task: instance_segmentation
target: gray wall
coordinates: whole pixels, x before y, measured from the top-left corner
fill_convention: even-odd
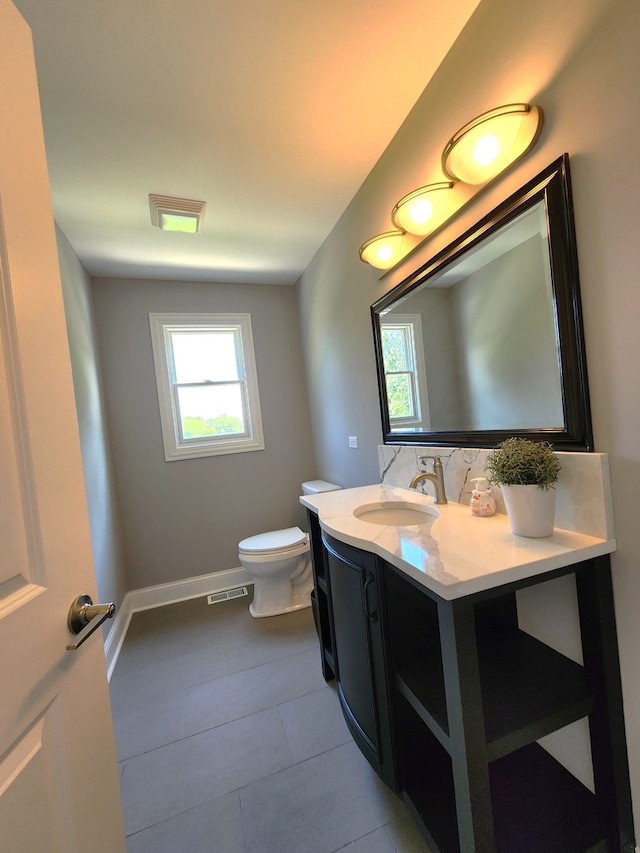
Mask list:
[[[453,389],[459,388],[460,362],[461,351],[458,346],[450,347],[455,331],[451,288],[426,289],[425,300],[420,299],[418,303],[422,302],[419,309],[422,319],[422,333],[426,370],[427,395],[429,402],[430,429],[454,429],[461,423],[461,398]],[[413,305],[413,300],[407,300],[407,304]],[[447,358],[443,360],[443,353],[447,353]]]
[[[314,477],[295,290],[291,287],[111,279],[93,280],[97,328],[120,514],[122,546],[130,590],[238,567],[237,544],[242,538],[269,530],[304,524],[304,515],[298,501],[302,481]],[[149,312],[246,312],[251,313],[266,450],[167,463],[164,458],[148,318]]]
[[[56,233],[78,421],[97,587],[100,601],[121,603],[128,588],[121,554],[109,440],[106,424],[101,376],[95,337],[91,285],[89,277],[63,233],[57,228]]]
[[[299,282],[301,319],[318,475],[351,486],[378,481],[376,446],[382,439],[368,306],[411,270],[450,242],[565,151],[570,153],[587,352],[596,449],[610,454],[618,550],[612,562],[636,823],[640,828],[640,677],[636,663],[640,649],[640,528],[637,522],[637,484],[640,480],[640,404],[638,319],[640,312],[638,224],[640,220],[640,114],[637,108],[640,73],[640,4],[635,0],[484,0],[439,71]],[[389,229],[392,205],[409,190],[439,178],[439,154],[453,132],[476,115],[497,105],[523,100],[539,103],[546,114],[541,140],[527,158],[482,193],[460,215],[427,242],[408,265],[381,278],[357,258],[358,246],[371,236]],[[358,451],[347,448],[348,434],[361,438]]]
[[[456,336],[456,343],[461,352],[465,380],[466,425],[483,430],[563,426],[563,412],[552,298],[546,283],[550,274],[543,264],[540,238],[536,235],[468,277],[453,288]]]

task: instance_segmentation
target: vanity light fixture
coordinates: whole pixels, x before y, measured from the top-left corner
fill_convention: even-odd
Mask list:
[[[394,225],[398,228],[417,236],[425,236],[430,233],[447,218],[450,191],[455,184],[450,181],[431,184],[417,189],[406,195],[397,202],[392,211],[391,218]]]
[[[487,183],[524,155],[534,146],[542,129],[543,113],[540,107],[525,103],[512,103],[488,111],[476,117],[455,133],[446,145],[441,158],[443,173],[449,180],[424,186],[404,196],[393,207],[391,218],[396,230],[383,233],[371,238],[360,247],[359,253],[361,260],[381,270],[387,270],[394,266],[420,243],[414,238],[424,238],[454,215],[470,198],[459,200],[452,211],[449,204],[455,182],[476,186]]]
[[[404,230],[395,230],[382,233],[369,239],[360,247],[359,254],[362,261],[380,269],[388,269],[400,260],[402,256],[403,245],[406,234]]]
[[[542,111],[538,106],[522,103],[514,103],[495,108],[476,117],[455,133],[446,146],[442,155],[442,169],[449,178],[473,185],[483,184],[493,178],[529,150],[537,140],[542,126]]]
[[[202,229],[207,202],[150,194],[149,200],[151,219],[152,224],[164,231],[175,231],[187,233],[197,233]]]

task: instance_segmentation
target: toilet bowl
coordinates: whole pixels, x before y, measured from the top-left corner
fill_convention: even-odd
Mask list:
[[[240,562],[252,577],[254,586],[253,600],[249,607],[250,614],[257,618],[290,612],[310,605],[310,593],[313,585],[310,558],[310,549],[307,535],[298,526],[256,535],[241,541],[238,546]]]
[[[258,618],[283,614],[310,606],[313,581],[308,535],[297,526],[255,535],[242,540],[238,546],[239,558],[242,565],[252,577],[254,587],[252,602],[249,607],[250,616]],[[325,481],[316,480],[303,483],[303,493],[308,494],[336,490],[340,487]]]

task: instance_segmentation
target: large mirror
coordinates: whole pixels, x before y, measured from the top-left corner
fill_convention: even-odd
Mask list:
[[[548,440],[559,450],[592,450],[592,435],[580,303],[578,272],[568,158],[565,154],[454,242],[375,303],[372,312],[385,443],[491,447],[508,436],[517,435]]]

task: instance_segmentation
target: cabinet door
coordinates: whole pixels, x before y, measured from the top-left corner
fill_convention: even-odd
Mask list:
[[[363,565],[346,559],[336,553],[329,545],[327,549],[330,584],[336,664],[336,675],[343,706],[349,722],[357,727],[368,743],[369,747],[377,753],[377,737],[374,698],[374,678],[372,670],[370,631],[370,616],[367,611],[368,605],[375,593],[374,586],[376,581],[374,572]],[[370,562],[363,554],[363,563]]]
[[[322,539],[325,548],[331,629],[333,637],[335,672],[339,696],[346,722],[359,748],[378,774],[393,790],[397,790],[396,764],[394,755],[387,646],[385,639],[382,581],[377,558],[373,555],[340,542],[325,534]]]

